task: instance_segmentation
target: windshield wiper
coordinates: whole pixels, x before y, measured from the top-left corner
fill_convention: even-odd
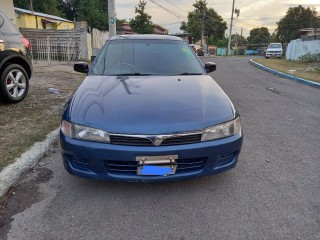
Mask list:
[[[115,74],[115,76],[149,76],[153,74],[138,73],[123,73],[121,74]]]
[[[191,73],[186,72],[182,73],[177,75],[202,75],[202,73]]]

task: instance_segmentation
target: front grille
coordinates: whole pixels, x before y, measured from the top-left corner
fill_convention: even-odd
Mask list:
[[[111,144],[120,145],[138,146],[154,146],[152,142],[149,139],[137,137],[126,136],[110,135],[110,140]]]
[[[138,162],[136,161],[124,161],[106,160],[104,163],[107,171],[108,173],[117,174],[123,174],[136,175],[137,168],[138,166]],[[205,164],[206,164],[207,158],[193,158],[191,159],[177,159],[176,162],[177,165],[176,174],[189,172],[198,171],[204,168]]]
[[[149,147],[155,146],[152,142],[152,141],[148,139],[143,137],[139,137],[120,135],[110,135],[110,140],[111,144],[119,145],[136,146],[151,146]],[[191,135],[175,136],[169,137],[164,140],[163,141],[160,146],[165,146],[180,145],[187,144],[200,143],[201,141],[201,134],[189,134]]]

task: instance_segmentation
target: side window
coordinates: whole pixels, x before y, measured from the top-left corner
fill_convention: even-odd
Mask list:
[[[0,28],[1,28],[4,22],[4,20],[2,16],[0,14]]]
[[[18,29],[16,28],[8,17],[1,12],[0,13],[0,28],[3,33],[15,33],[13,34],[19,33]]]

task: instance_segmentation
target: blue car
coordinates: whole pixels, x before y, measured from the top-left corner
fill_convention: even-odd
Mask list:
[[[81,62],[74,65],[74,70],[88,75],[67,104],[63,114],[60,135],[61,151],[65,168],[71,174],[87,178],[134,182],[169,181],[197,177],[219,173],[233,168],[237,163],[243,140],[239,115],[227,95],[207,73],[217,70],[215,63],[209,62],[203,65],[188,44],[178,37],[155,35],[123,35],[109,39],[96,57],[89,70],[87,63]]]

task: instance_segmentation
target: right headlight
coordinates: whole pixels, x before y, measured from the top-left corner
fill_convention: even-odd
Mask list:
[[[61,124],[61,130],[63,134],[71,138],[78,139],[78,140],[91,141],[109,143],[110,141],[108,132],[106,132],[103,130],[98,129],[76,124],[63,120]]]
[[[203,131],[201,141],[208,141],[215,140],[219,139],[224,138],[235,135],[239,133],[240,133],[241,129],[240,117],[237,117],[237,118],[231,121],[227,122],[217,125],[213,126],[208,128]]]

